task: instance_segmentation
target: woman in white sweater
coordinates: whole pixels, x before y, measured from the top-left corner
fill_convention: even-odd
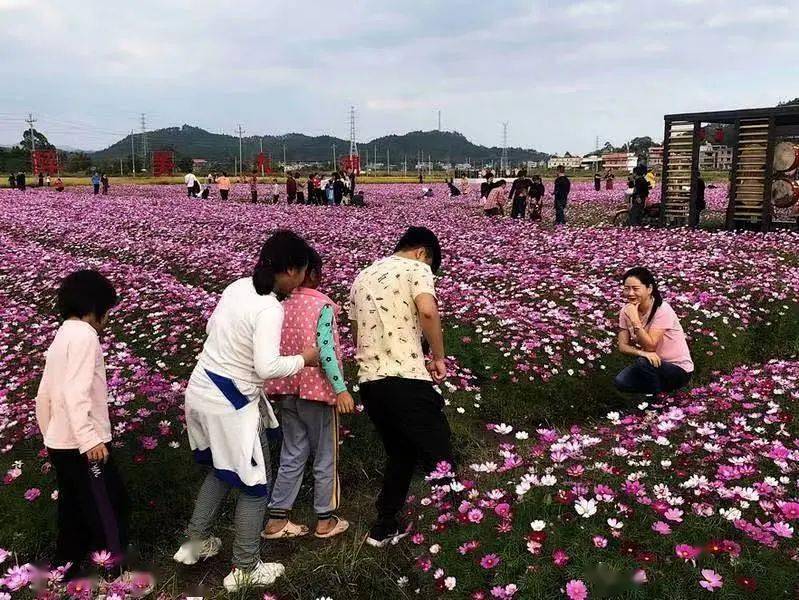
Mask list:
[[[198,462],[212,467],[200,489],[188,530],[188,538],[173,558],[186,565],[217,555],[221,545],[220,539],[210,534],[215,515],[228,492],[235,487],[239,488],[235,517],[235,536],[232,556],[234,567],[224,581],[225,588],[232,593],[245,585],[269,585],[285,571],[282,564],[261,562],[259,552],[260,538],[271,480],[271,468],[265,429],[278,426],[271,407],[262,394],[264,380],[293,376],[305,366],[318,364],[318,350],[312,347],[295,356],[280,356],[280,345],[283,311],[280,301],[304,280],[310,248],[302,238],[290,231],[282,230],[273,234],[264,244],[252,276],[235,281],[224,290],[206,328],[207,338],[185,392],[186,423],[191,447]]]

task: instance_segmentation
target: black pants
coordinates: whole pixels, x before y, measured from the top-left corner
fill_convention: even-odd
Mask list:
[[[524,196],[518,196],[513,199],[511,218],[523,218],[526,212],[527,198]]]
[[[383,486],[376,503],[379,524],[393,526],[397,524],[396,518],[405,503],[414,470],[417,465],[421,466],[425,474],[432,472],[439,461],[447,461],[454,467],[450,438],[451,434],[448,422],[443,412],[444,401],[428,381],[390,377],[360,385],[360,394],[367,413],[382,440],[387,457]]]
[[[297,194],[296,192],[294,193],[287,193],[287,204],[294,204],[297,198]]]
[[[645,357],[637,357],[634,363],[618,373],[614,379],[614,385],[619,391],[631,393],[656,394],[664,392],[671,392],[681,388],[688,384],[692,375],[677,365],[663,361],[659,367],[654,367]]]
[[[219,191],[220,197],[223,200],[227,200],[228,198],[229,190],[224,189],[220,189]]]
[[[296,201],[299,204],[305,204],[304,192],[297,192]]]
[[[48,449],[49,456],[55,470],[59,493],[57,512],[58,534],[57,538],[55,563],[59,566],[71,561],[77,570],[90,551],[107,550],[121,562],[124,558],[128,543],[129,499],[125,486],[119,475],[112,457],[105,463],[89,463],[88,459],[77,450],[64,450]]]
[[[100,187],[100,185],[98,184],[93,184],[93,187],[94,195],[98,195]]]
[[[629,213],[629,222],[631,226],[638,226],[642,225],[643,216],[644,212],[644,206],[641,200],[637,199],[633,199],[631,205]]]
[[[252,203],[257,203],[258,192],[254,189],[255,190],[251,190],[251,199]]]
[[[567,202],[565,198],[563,199],[555,199],[554,203],[555,211],[555,224],[566,224],[565,210]]]
[[[502,215],[502,211],[500,207],[495,207],[495,208],[484,210],[485,217],[486,216],[498,216]]]

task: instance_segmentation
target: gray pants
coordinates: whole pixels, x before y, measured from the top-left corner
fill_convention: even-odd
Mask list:
[[[295,501],[302,482],[305,466],[310,454],[314,453],[314,508],[319,518],[329,518],[339,505],[340,495],[337,467],[338,451],[338,416],[335,407],[321,402],[303,400],[295,396],[279,396],[279,414],[283,436],[279,471],[276,478],[269,506],[271,518],[285,518]]]
[[[240,492],[237,499],[234,520],[235,535],[232,552],[232,563],[240,569],[249,570],[256,566],[260,558],[260,534],[262,530],[268,500],[268,496],[253,496]],[[194,511],[188,526],[188,537],[193,540],[203,540],[210,536],[213,523],[220,506],[227,495],[234,486],[217,478],[212,470],[207,475],[198,493]],[[261,443],[267,468],[267,486],[271,480],[270,456],[267,438],[264,430],[261,434]]]

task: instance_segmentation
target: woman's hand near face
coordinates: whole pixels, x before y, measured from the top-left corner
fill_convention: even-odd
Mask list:
[[[629,303],[624,307],[623,311],[632,325],[635,326],[639,326],[641,323],[640,314],[639,316],[637,304]]]

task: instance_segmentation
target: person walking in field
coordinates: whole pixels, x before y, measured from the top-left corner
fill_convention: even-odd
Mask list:
[[[253,171],[249,178],[249,182],[251,197],[251,203],[257,203],[258,195],[258,191],[257,187],[258,181],[257,176],[257,172]]]
[[[272,195],[272,204],[278,204],[279,200],[280,188],[277,178],[273,178]]]
[[[101,176],[102,194],[104,195],[108,195],[109,188],[110,186],[110,182],[108,176],[104,172]]]
[[[111,447],[112,427],[109,418],[106,371],[99,337],[109,320],[109,312],[117,303],[117,294],[111,282],[97,271],[81,270],[68,275],[59,286],[56,303],[62,322],[46,354],[45,365],[36,397],[36,419],[47,449],[48,459],[54,468],[58,487],[57,526],[55,565],[70,565],[64,578],[71,579],[81,572],[92,551],[107,550],[111,555],[111,567],[118,570],[124,563],[128,544],[129,500],[126,488],[118,472]]]
[[[442,383],[447,375],[443,337],[433,276],[441,264],[441,249],[435,233],[423,227],[410,227],[398,241],[393,255],[377,261],[360,272],[352,285],[349,312],[356,349],[361,400],[383,443],[387,459],[382,488],[376,502],[377,518],[366,540],[369,545],[380,547],[396,542],[408,533],[398,516],[404,505],[415,467],[420,464],[428,474],[443,460],[454,468],[449,425],[443,411],[444,400],[432,385]],[[422,339],[429,344],[431,359],[426,362]]]
[[[225,171],[223,171],[221,176],[217,178],[217,182],[220,196],[221,200],[226,201],[228,198],[231,187],[231,183],[230,179]]]
[[[293,173],[287,173],[286,187],[287,203],[292,205],[297,200],[298,182],[294,177]]]
[[[212,535],[212,527],[222,502],[233,488],[238,490],[234,519],[233,568],[223,581],[225,589],[232,593],[248,586],[268,585],[284,573],[283,564],[260,561],[260,536],[271,486],[271,465],[265,429],[279,426],[270,405],[263,395],[264,381],[294,376],[304,368],[318,364],[319,351],[311,345],[288,357],[280,354],[284,309],[280,302],[304,281],[310,249],[304,240],[291,231],[278,230],[264,243],[252,275],[235,281],[223,291],[206,327],[207,337],[185,392],[185,414],[188,437],[196,461],[210,468],[197,495],[194,511],[187,527],[188,538],[173,556],[175,561],[189,565],[216,555],[221,548],[221,539]]]
[[[293,377],[268,381],[264,387],[268,397],[278,403],[283,437],[280,464],[269,506],[269,519],[263,534],[264,539],[276,539],[303,536],[310,532],[307,526],[293,523],[288,517],[298,495],[309,455],[313,452],[314,508],[317,518],[314,537],[327,539],[345,532],[350,523],[334,514],[340,503],[340,489],[338,475],[338,415],[354,411],[354,402],[345,384],[337,318],[340,310],[333,300],[318,290],[322,276],[322,260],[316,251],[311,248],[304,282],[283,303],[285,314],[281,339],[281,355],[294,354],[315,343],[320,352],[320,365],[306,368]]]
[[[555,219],[555,224],[566,225],[565,209],[566,207],[571,184],[569,179],[566,175],[564,166],[557,166],[557,176],[554,183],[554,197]]]
[[[101,178],[100,174],[96,171],[94,171],[91,180],[93,187],[93,191],[94,195],[98,195],[99,193],[101,182]]]

